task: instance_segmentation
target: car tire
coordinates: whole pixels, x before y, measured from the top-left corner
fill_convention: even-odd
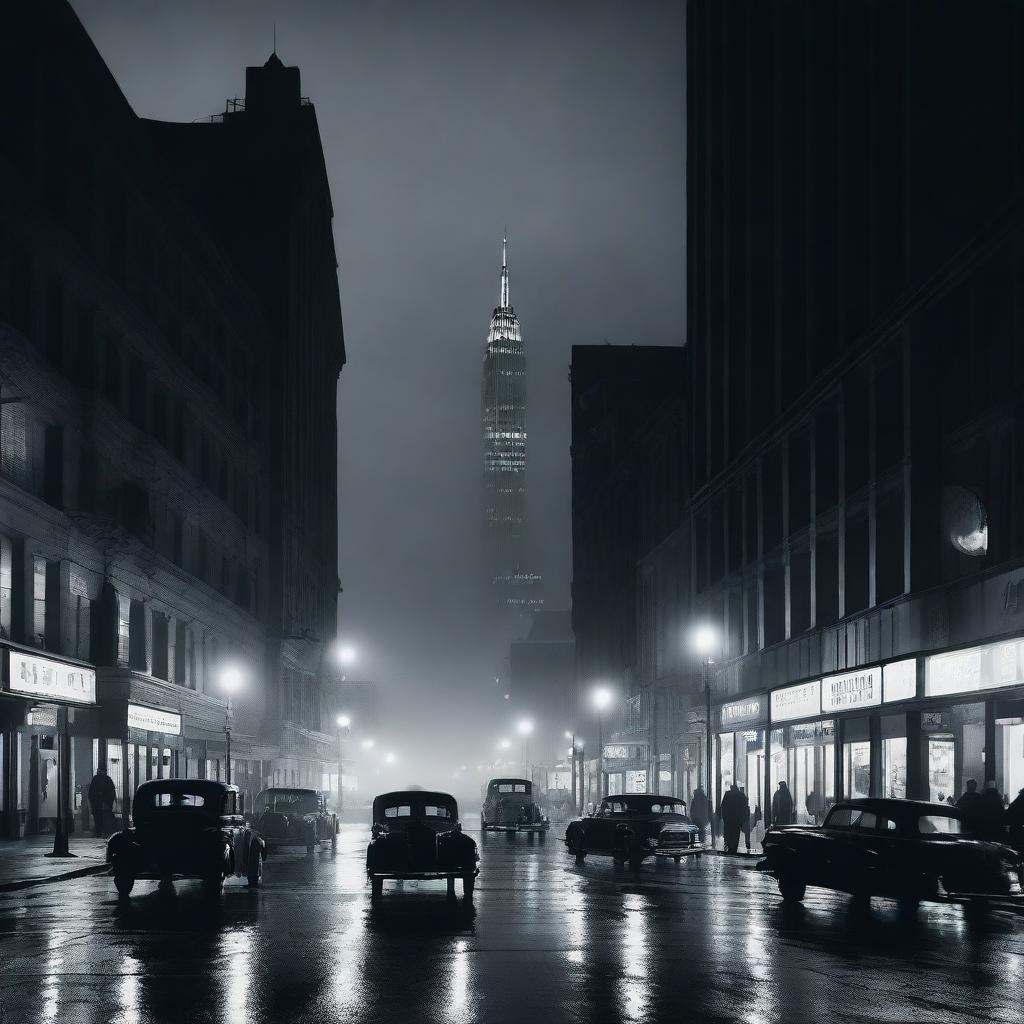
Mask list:
[[[475,887],[475,876],[472,874],[468,874],[463,877],[463,896],[466,901],[472,901]]]
[[[575,849],[573,852],[576,865],[581,865],[585,863],[587,854],[585,850],[579,849]]]
[[[449,899],[454,899],[456,896],[455,877],[447,877],[447,895]]]
[[[640,870],[644,859],[642,855],[632,855],[628,862],[630,871],[636,872]]]
[[[315,844],[311,845],[307,844],[306,848],[306,852],[307,856],[313,856],[315,849]]]
[[[253,888],[257,887],[261,884],[263,872],[263,859],[259,844],[254,842],[251,846],[249,854],[247,869],[247,883],[249,887]]]
[[[673,860],[677,865],[681,862],[682,858],[681,856],[675,856],[674,855]]]
[[[383,894],[383,878],[373,877],[371,880],[371,898],[377,900],[381,898]]]
[[[778,879],[778,884],[779,890],[784,902],[791,903],[798,903],[802,901],[806,893],[806,885],[803,880],[793,876],[788,876],[784,875]]]
[[[916,895],[906,895],[898,898],[897,903],[899,912],[904,915],[911,915],[916,914],[921,902],[920,896]]]
[[[132,891],[135,879],[132,875],[125,873],[114,873],[114,883],[120,898],[128,898]]]
[[[204,880],[204,888],[208,896],[213,897],[220,896],[223,890],[224,882],[224,877],[222,873],[209,876]]]

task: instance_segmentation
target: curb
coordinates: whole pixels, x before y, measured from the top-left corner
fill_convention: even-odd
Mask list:
[[[71,880],[76,878],[105,873],[109,872],[109,864],[96,864],[55,875],[19,880],[0,884],[0,894],[18,891],[28,888],[55,882]]]

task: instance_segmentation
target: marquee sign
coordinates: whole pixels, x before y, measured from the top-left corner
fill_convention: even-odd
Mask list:
[[[129,703],[127,710],[127,727],[170,735],[181,735],[181,715],[165,710]]]
[[[5,687],[9,693],[38,699],[94,706],[96,702],[96,673],[91,667],[69,664],[11,649],[8,653],[8,669]]]
[[[747,698],[722,705],[719,710],[720,727],[723,732],[752,725],[763,724],[766,718],[767,708],[766,694],[752,696]]]
[[[771,717],[773,722],[786,721],[801,718],[815,717],[821,714],[821,680],[812,681],[771,691]]]
[[[822,680],[821,697],[821,710],[825,713],[877,706],[881,704],[882,696],[882,673],[878,667],[872,667],[826,677]]]

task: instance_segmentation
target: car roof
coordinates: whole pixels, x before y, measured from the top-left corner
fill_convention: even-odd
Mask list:
[[[259,792],[258,797],[268,793],[288,793],[309,794],[318,796],[322,792],[314,789],[294,787],[269,787]]]
[[[861,809],[890,813],[895,815],[904,814],[940,814],[960,818],[962,813],[955,807],[944,803],[929,801],[889,798],[872,798],[868,797],[837,801],[835,806],[849,806]]]
[[[144,782],[139,785],[136,791],[136,796],[153,792],[214,793],[238,792],[238,787],[213,780],[191,779],[158,779]]]
[[[414,790],[406,790],[402,791],[395,791],[378,795],[373,801],[374,813],[379,806],[397,805],[403,803],[409,803],[428,804],[433,802],[438,804],[445,803],[457,806],[457,802],[452,795],[436,791]]]
[[[605,796],[602,801],[617,800],[628,802],[632,800],[654,801],[686,803],[685,799],[678,797],[665,794],[641,793],[636,793],[632,794],[619,794],[611,796]]]

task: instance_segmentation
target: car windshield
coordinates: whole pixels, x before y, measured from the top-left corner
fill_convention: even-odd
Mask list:
[[[159,792],[152,795],[152,806],[156,808],[165,808],[169,807],[180,808],[200,808],[205,806],[205,800],[203,796],[195,793],[171,792]]]
[[[665,814],[669,813],[685,815],[686,807],[684,802],[664,799],[635,799],[607,800],[602,804],[601,815],[608,816],[654,814]]]
[[[319,802],[316,794],[312,792],[290,791],[269,791],[260,795],[257,811],[287,814],[301,814],[316,813],[319,809]]]
[[[850,806],[838,806],[830,812],[824,823],[824,827],[845,830],[852,829],[874,831],[878,826],[878,816],[873,812]],[[883,827],[889,829],[895,829],[895,824],[883,818]]]

